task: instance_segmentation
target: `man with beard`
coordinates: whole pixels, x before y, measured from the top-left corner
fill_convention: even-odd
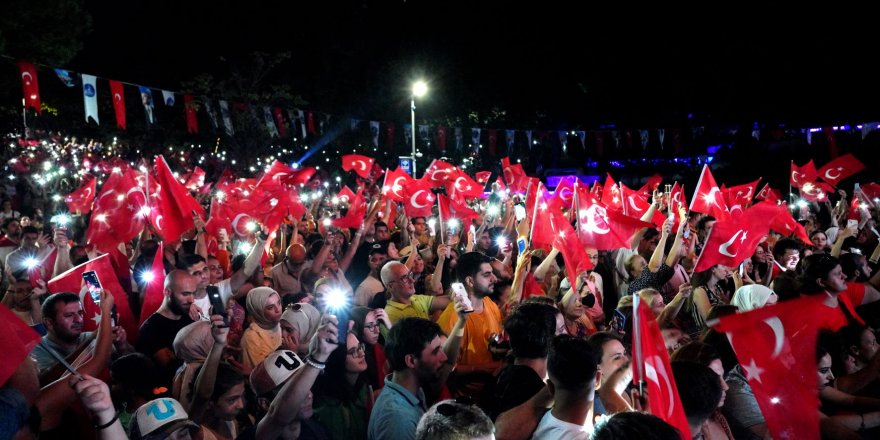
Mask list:
[[[491,377],[502,365],[500,358],[495,356],[490,349],[490,343],[502,334],[502,315],[500,310],[490,297],[493,292],[496,280],[489,257],[479,252],[464,253],[458,260],[457,273],[459,282],[463,284],[473,308],[464,328],[460,358],[456,371],[461,382],[463,392],[474,395],[482,390],[485,382],[495,380]],[[450,331],[459,318],[451,303],[443,312],[437,322],[444,331]]]
[[[198,284],[197,278],[182,270],[174,270],[165,277],[164,288],[165,299],[159,309],[143,322],[140,328],[136,347],[138,351],[152,358],[163,372],[162,376],[165,384],[170,385],[174,373],[181,363],[174,354],[173,347],[173,342],[177,332],[194,321],[189,316],[190,307],[193,303]]]
[[[75,353],[94,338],[94,332],[83,332],[83,322],[84,314],[82,305],[79,295],[67,292],[50,295],[42,305],[43,322],[48,333],[42,338],[42,343],[33,349],[32,356],[37,362],[41,375],[55,366],[57,362],[43,346],[47,346],[63,357],[67,358]],[[114,330],[114,348],[119,352],[127,352],[132,350],[126,339],[125,330],[117,326]],[[23,287],[30,284],[26,282],[17,284]],[[102,306],[102,315],[105,314]]]
[[[193,313],[189,315],[194,319],[210,320],[210,299],[207,294],[206,286],[211,285],[217,287],[223,304],[227,303],[230,298],[245,296],[238,291],[260,267],[260,261],[265,240],[258,238],[248,254],[243,267],[233,273],[229,279],[220,279],[217,283],[212,282],[212,273],[208,263],[211,257],[207,260],[199,255],[189,255],[182,260],[186,269],[197,281],[197,288],[194,293],[193,302],[199,309],[192,309],[199,314]],[[219,264],[214,257],[214,268]]]
[[[425,395],[422,388],[441,379],[442,371],[448,360],[443,344],[443,333],[437,324],[421,318],[404,318],[393,326],[386,339],[385,352],[389,363],[394,372],[385,378],[385,386],[376,401],[369,421],[368,436],[370,440],[387,440],[414,439],[418,422],[427,409]]]
[[[0,262],[5,263],[6,257],[20,246],[21,236],[21,228],[19,220],[16,218],[7,218],[3,223],[2,229],[5,235],[0,241]]]

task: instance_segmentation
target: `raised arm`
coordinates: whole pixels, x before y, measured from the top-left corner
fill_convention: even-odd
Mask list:
[[[659,240],[648,264],[648,270],[655,273],[660,267],[663,262],[665,244],[668,238],[671,227],[667,222],[663,226]]]
[[[666,266],[673,267],[678,264],[681,258],[680,252],[682,244],[684,231],[687,227],[687,216],[684,210],[682,209],[679,214],[679,224],[674,241],[669,253],[666,257]]]
[[[260,266],[260,261],[264,250],[265,240],[258,236],[246,259],[242,268],[232,274],[230,281],[230,286],[237,298],[246,294],[246,292],[238,293],[240,289],[255,272]]]
[[[215,385],[218,367],[224,350],[226,346],[227,337],[229,329],[228,325],[224,324],[224,318],[220,314],[211,316],[212,332],[214,343],[207,356],[196,379],[194,387],[193,398],[190,404],[189,408],[184,408],[187,412],[191,420],[201,424],[208,408]]]

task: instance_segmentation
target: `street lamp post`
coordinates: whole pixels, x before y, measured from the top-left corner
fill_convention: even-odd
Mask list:
[[[424,96],[427,92],[427,84],[423,81],[418,81],[413,84],[411,99],[411,113],[412,147],[412,174],[413,178],[416,178],[416,160],[417,156],[416,145],[415,102],[415,98]]]

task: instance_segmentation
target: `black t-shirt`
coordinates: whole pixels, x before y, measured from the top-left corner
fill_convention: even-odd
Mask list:
[[[301,421],[301,432],[300,430],[299,440],[332,440],[329,431],[323,425],[311,418],[307,420]],[[241,433],[235,440],[255,440],[256,424]]]
[[[530,367],[522,365],[508,365],[502,371],[499,376],[496,388],[495,399],[497,407],[490,411],[490,417],[494,420],[498,415],[527,401],[544,388],[545,384],[542,378]]]
[[[186,314],[177,320],[170,319],[158,313],[154,313],[140,326],[138,334],[138,339],[136,345],[137,351],[146,355],[152,359],[155,353],[165,348],[173,351],[173,342],[178,332],[188,325],[194,322]],[[165,383],[170,384],[176,370],[180,365],[181,361],[176,361],[162,369],[163,377]]]

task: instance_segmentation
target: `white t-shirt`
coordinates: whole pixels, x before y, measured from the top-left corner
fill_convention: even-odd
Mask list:
[[[230,279],[225,279],[214,285],[218,288],[224,306],[233,295]],[[210,320],[210,298],[206,294],[204,298],[198,299],[194,299],[194,303],[201,309],[201,320]]]
[[[354,301],[356,305],[367,306],[369,302],[376,294],[385,290],[385,288],[381,281],[371,275],[366,278],[358,287],[354,295]]]
[[[556,439],[588,440],[592,432],[592,427],[589,422],[584,426],[574,424],[560,420],[554,417],[551,410],[546,412],[542,418],[532,438],[534,440],[558,440]]]

